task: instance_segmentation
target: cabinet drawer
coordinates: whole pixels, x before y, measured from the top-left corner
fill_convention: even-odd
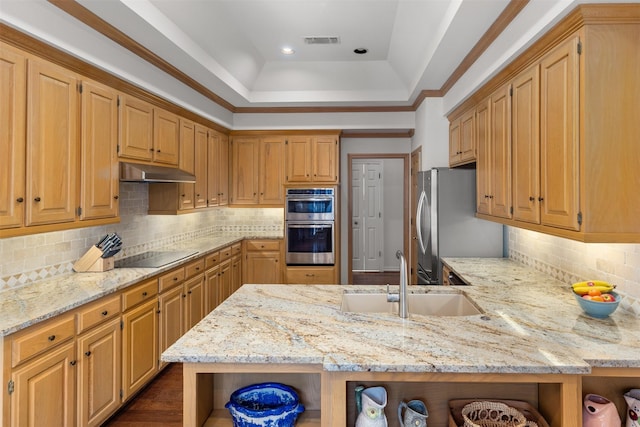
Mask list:
[[[220,259],[220,251],[217,251],[210,254],[205,257],[205,269],[207,270],[215,266],[219,263]]]
[[[161,293],[177,285],[182,283],[185,278],[185,271],[184,266],[164,274],[158,278],[158,292]]]
[[[185,272],[186,278],[189,278],[201,273],[204,273],[205,265],[204,258],[201,258],[197,260],[190,263],[185,266]]]
[[[242,252],[242,247],[241,243],[237,243],[231,246],[231,255],[240,255]]]
[[[157,295],[158,286],[156,280],[150,280],[140,285],[136,286],[130,290],[123,292],[122,297],[122,306],[123,312],[143,301],[151,299]]]
[[[331,284],[335,283],[334,274],[334,269],[315,269],[312,268],[308,269],[287,269],[286,274],[286,283],[291,284]]]
[[[258,240],[254,241],[247,241],[247,251],[280,251],[280,242],[277,240]]]
[[[69,314],[53,320],[42,325],[37,325],[15,334],[12,340],[12,368],[26,360],[32,357],[50,349],[74,337],[75,331],[74,316]]]
[[[229,247],[226,247],[220,250],[220,261],[223,261],[230,258],[232,254],[232,250],[230,245]]]
[[[119,295],[114,295],[107,298],[104,298],[94,303],[82,308],[80,312],[77,313],[78,333],[80,333],[102,322],[120,314],[120,299]]]

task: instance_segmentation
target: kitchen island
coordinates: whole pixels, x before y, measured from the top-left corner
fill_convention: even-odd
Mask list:
[[[581,403],[584,390],[600,386],[608,392],[639,385],[640,381],[640,318],[620,310],[605,320],[592,319],[582,313],[566,285],[528,267],[506,259],[447,259],[447,264],[473,286],[457,287],[411,286],[409,292],[464,292],[483,312],[469,316],[411,316],[406,320],[390,313],[364,313],[344,312],[340,309],[343,293],[385,292],[384,288],[372,286],[245,285],[161,355],[164,361],[184,363],[184,426],[215,426],[232,425],[224,406],[231,392],[244,385],[264,381],[279,381],[296,387],[307,410],[298,424],[305,426],[348,426],[355,422],[354,388],[358,385],[385,385],[389,393],[387,413],[391,426],[396,425],[394,414],[399,401],[418,398],[426,401],[429,411],[429,426],[448,426],[448,400],[456,398],[496,398],[525,400],[538,408],[552,426],[577,427],[581,425]]]

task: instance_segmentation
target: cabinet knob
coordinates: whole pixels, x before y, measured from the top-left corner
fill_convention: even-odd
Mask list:
[[[538,197],[538,201],[542,202],[544,199],[543,197]]]
[[[22,203],[24,201],[23,197],[18,197],[16,201],[19,203]]]
[[[196,194],[197,197],[200,197],[200,194]]]
[[[178,280],[178,277],[174,277],[173,280],[176,281]]]
[[[117,196],[116,194],[114,197],[114,200],[118,200],[119,198],[118,194]]]
[[[101,312],[102,316],[107,316],[108,312],[109,311],[105,310]]]
[[[181,194],[181,197],[185,197],[186,195],[185,194]]]
[[[87,351],[84,353],[88,358],[91,354],[91,351]]]
[[[152,148],[150,148],[149,151],[152,152],[155,150]]]
[[[530,201],[535,201],[535,197],[531,196],[529,198]]]
[[[50,335],[48,338],[49,341],[54,341],[56,337],[55,335]]]
[[[35,197],[34,200],[36,202],[40,202],[41,200],[41,198],[39,197]]]
[[[71,366],[75,366],[77,362],[76,360],[73,360],[69,362]]]
[[[193,293],[192,292],[191,290],[189,291],[188,292],[189,295]]]
[[[155,151],[158,153],[159,153],[162,151],[159,149]]]
[[[145,291],[145,292],[142,293],[142,296],[145,297],[149,294]]]

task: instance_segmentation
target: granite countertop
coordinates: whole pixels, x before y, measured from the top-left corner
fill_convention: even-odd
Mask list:
[[[192,256],[159,268],[117,268],[106,272],[90,273],[69,273],[42,280],[14,289],[0,291],[0,337],[5,336],[105,296],[116,292],[146,279],[212,252],[245,239],[260,238],[283,238],[271,232],[248,236],[248,235],[229,234],[210,236],[178,243],[155,249],[161,251],[189,250],[196,252]]]
[[[170,362],[243,364],[250,363],[317,364],[330,371],[491,373],[582,374],[590,372],[591,367],[640,367],[640,319],[619,309],[609,319],[597,320],[582,314],[567,285],[525,266],[506,259],[446,259],[453,269],[472,285],[459,287],[409,286],[409,292],[464,292],[485,312],[476,316],[453,317],[412,315],[406,320],[393,314],[347,313],[339,310],[343,292],[368,293],[386,291],[380,286],[300,285],[245,285],[182,337],[162,355],[162,360]]]

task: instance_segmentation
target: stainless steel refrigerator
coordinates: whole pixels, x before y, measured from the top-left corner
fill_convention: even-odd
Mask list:
[[[461,169],[435,168],[428,171],[418,172],[417,205],[417,227],[416,231],[418,243],[417,268],[418,284],[442,284],[442,257],[503,257],[503,225],[476,218],[476,181],[474,169]]]

